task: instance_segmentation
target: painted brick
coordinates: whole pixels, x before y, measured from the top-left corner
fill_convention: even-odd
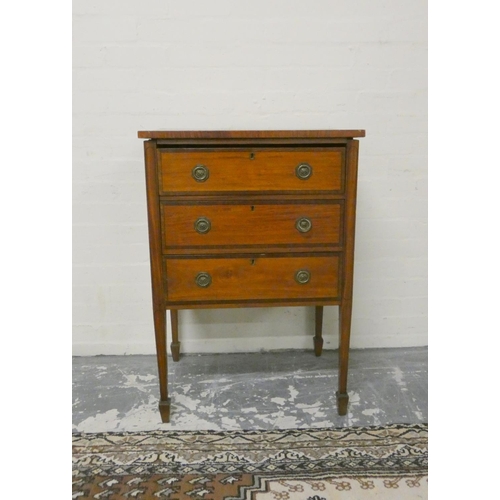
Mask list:
[[[354,287],[355,293],[358,297],[366,299],[376,297],[398,298],[405,297],[409,298],[427,296],[427,284],[426,280],[417,278],[409,279],[402,277],[394,279],[377,279],[373,280],[365,279],[356,274]]]
[[[427,296],[421,296],[423,297],[402,298],[402,308],[406,315],[411,315],[426,318],[428,311],[428,300]]]
[[[199,68],[191,67],[186,68],[154,67],[150,67],[141,72],[140,77],[140,88],[146,90],[161,90],[169,87],[172,91],[177,91],[187,95],[194,93],[215,92],[226,89],[231,92],[240,92],[246,90],[250,87],[253,89],[265,89],[265,82],[261,71],[257,71],[253,68],[212,68],[209,74],[209,78],[199,79]]]
[[[427,71],[427,59],[428,51],[425,43],[414,43],[406,44],[391,42],[386,43],[372,44],[360,44],[356,52],[355,65],[367,68],[384,68],[393,69],[410,67],[417,70]]]
[[[73,188],[73,198],[81,200],[90,203],[94,202],[98,203],[105,199],[108,202],[117,202],[126,203],[134,197],[138,190],[144,187],[144,178],[137,182],[121,182],[120,174],[116,174],[113,179],[101,181],[93,178],[93,182],[86,182],[74,183]]]
[[[99,68],[104,66],[107,53],[107,47],[96,45],[74,44],[72,50],[72,64],[73,68],[90,68],[95,67]]]
[[[300,19],[309,16],[314,18],[323,13],[329,12],[328,3],[323,1],[318,1],[306,3],[295,0],[276,0],[272,2],[264,0],[256,0],[239,4],[233,0],[219,0],[215,2],[195,2],[191,1],[175,2],[171,7],[171,13],[173,17],[191,19],[212,17],[217,18],[232,18],[250,19],[255,22],[270,18],[279,19]]]
[[[73,235],[73,245],[95,245],[99,244],[114,245],[144,244],[148,237],[148,230],[146,225],[141,224],[137,225],[127,224],[117,225],[110,227],[109,224],[104,225],[98,225],[76,226]]]
[[[132,69],[121,69],[102,67],[96,68],[78,68],[73,73],[73,84],[83,91],[91,91],[110,90],[114,92],[133,91],[138,89],[138,82],[139,76],[136,68]]]
[[[146,17],[149,15],[155,18],[159,18],[166,17],[171,8],[165,0],[148,0],[145,2],[141,2],[118,0],[107,0],[103,2],[99,0],[73,0],[73,15],[85,17],[90,16],[107,16],[120,17],[135,16]]]
[[[370,218],[364,219],[358,218],[356,225],[357,235],[364,241],[371,241],[375,239],[389,240],[394,239],[404,240],[414,238],[420,240],[425,239],[427,232],[427,227],[426,220],[402,218],[400,219],[396,218],[390,219],[386,218],[376,219]]]
[[[98,244],[94,244],[81,245],[73,260],[75,264],[82,264],[86,262],[93,264],[96,263],[111,265],[125,265],[131,261],[141,263],[149,262],[149,250],[146,242],[138,244],[119,245],[117,241],[112,245]]]
[[[172,54],[179,52],[172,47],[160,46],[145,46],[123,45],[106,46],[104,53],[104,66],[112,70],[114,68],[125,68],[135,70],[135,75],[138,77],[142,76],[144,70],[154,67],[161,66],[165,64],[171,64]],[[142,72],[138,70],[142,68]]]
[[[108,43],[130,42],[137,39],[137,18],[132,16],[126,17],[113,16],[90,15],[86,16],[75,16],[73,19],[73,39],[77,42]]]
[[[131,138],[137,138],[137,130],[133,137],[129,134],[123,135],[124,134],[114,135],[113,130],[108,130],[108,134],[97,137],[83,136],[75,136],[73,142],[73,148],[75,168],[86,168],[95,161],[108,160],[110,165],[116,165],[118,161],[127,166],[132,158],[137,158],[138,161],[143,161],[143,149],[141,143],[135,143],[131,142]],[[101,169],[101,176],[106,170]]]
[[[105,286],[110,285],[121,286],[122,284],[139,283],[146,283],[150,286],[150,271],[149,260],[141,263],[135,263],[132,265],[109,265],[101,263],[95,264],[84,263],[79,265],[74,265],[73,270],[73,282],[82,285],[91,285],[95,286],[100,285]]]
[[[105,201],[98,203],[79,203],[74,206],[73,211],[74,222],[77,225],[85,223],[98,225],[105,224],[142,224],[146,219],[147,215],[145,203],[110,203]]]
[[[295,41],[287,43],[280,42],[264,43],[260,40],[248,45],[236,45],[223,42],[208,42],[201,45],[189,41],[173,49],[170,44],[166,69],[171,68],[225,68],[229,70],[233,68],[247,68],[252,71],[258,68],[296,68],[296,74],[302,73],[297,68],[314,67],[325,68],[325,61],[328,61],[327,68],[343,68],[353,66],[353,56],[356,46],[341,44],[307,43],[299,43]],[[149,50],[156,51],[161,50],[161,46],[142,47],[143,52]],[[124,50],[131,50],[127,46]]]

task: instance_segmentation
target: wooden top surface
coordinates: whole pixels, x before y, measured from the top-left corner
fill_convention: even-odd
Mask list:
[[[169,131],[158,130],[154,131],[138,131],[138,137],[145,139],[284,139],[288,138],[292,139],[339,138],[344,138],[365,137],[365,130],[257,130],[235,131]]]

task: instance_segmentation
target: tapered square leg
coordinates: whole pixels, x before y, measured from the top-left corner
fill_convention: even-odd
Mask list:
[[[162,422],[168,422],[170,418],[170,399],[168,395],[168,379],[166,333],[166,310],[164,300],[164,286],[162,274],[162,255],[160,206],[158,196],[159,191],[157,170],[156,147],[156,141],[149,140],[144,143],[145,164],[146,170],[147,200],[150,254],[153,308],[154,325],[160,392],[160,402],[159,406]]]
[[[178,337],[178,311],[173,308],[170,312],[172,332],[172,341],[170,346],[173,360],[175,362],[179,361],[180,357],[180,343]]]
[[[168,397],[166,401],[160,401],[159,405],[159,409],[161,417],[162,423],[169,423],[170,421],[170,413],[171,399],[169,398]]]
[[[338,411],[339,415],[347,414],[348,403],[347,384],[351,328],[354,266],[354,243],[356,208],[357,166],[358,149],[359,143],[353,140],[348,142],[347,146],[346,173],[346,193],[344,237],[345,246],[344,257],[344,275],[339,312],[339,382],[337,396]]]
[[[339,415],[345,415],[347,412],[348,401],[347,388],[349,354],[351,324],[352,304],[350,300],[346,300],[341,304],[339,314],[340,339],[339,346],[339,382],[337,396],[338,411]]]
[[[341,417],[347,414],[348,403],[349,401],[349,397],[347,393],[339,393],[337,390],[336,394],[337,402],[338,413]]]
[[[323,317],[323,306],[315,306],[315,326],[314,347],[315,355],[319,357],[322,353],[323,341],[322,333]]]
[[[159,378],[160,392],[160,401],[159,406],[162,422],[165,423],[169,422],[170,416],[170,399],[168,396],[168,374],[166,348],[166,317],[164,309],[159,309],[154,311],[155,328],[155,332]]]

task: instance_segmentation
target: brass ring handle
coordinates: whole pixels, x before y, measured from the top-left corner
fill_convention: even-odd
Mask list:
[[[198,182],[205,182],[209,177],[209,171],[207,167],[203,165],[199,164],[201,165],[196,165],[192,170],[192,177]]]
[[[299,284],[306,284],[310,281],[311,275],[310,271],[306,269],[301,269],[295,273],[295,281]]]
[[[194,227],[196,231],[200,234],[205,234],[209,232],[211,228],[211,224],[210,220],[204,217],[199,217],[195,222]]]
[[[198,273],[195,279],[196,284],[200,287],[204,288],[209,287],[212,281],[210,274],[205,272],[202,272]]]
[[[297,219],[295,226],[298,231],[302,233],[306,233],[312,229],[312,223],[310,219],[306,217],[302,217],[302,218]]]
[[[312,167],[307,163],[301,163],[296,167],[295,172],[297,177],[302,180],[307,180],[312,174]]]

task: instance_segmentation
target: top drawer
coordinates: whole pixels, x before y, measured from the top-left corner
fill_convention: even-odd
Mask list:
[[[176,194],[225,193],[232,192],[245,193],[266,192],[271,193],[316,191],[338,193],[343,192],[344,182],[344,148],[288,148],[256,149],[163,149],[158,151],[159,182],[160,194]]]

